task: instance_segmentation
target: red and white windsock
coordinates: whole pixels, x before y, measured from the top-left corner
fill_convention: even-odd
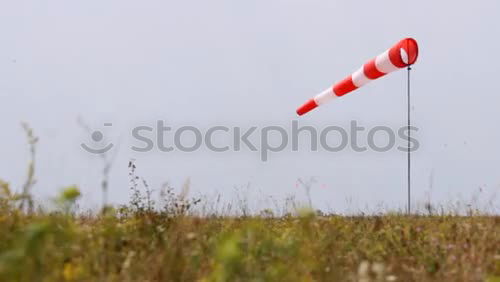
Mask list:
[[[297,109],[297,114],[302,115],[321,105],[346,94],[366,84],[371,81],[383,76],[389,73],[408,66],[414,64],[418,55],[418,46],[416,41],[412,38],[405,38],[386,51],[366,63],[359,69],[341,81],[332,86],[308,101]]]

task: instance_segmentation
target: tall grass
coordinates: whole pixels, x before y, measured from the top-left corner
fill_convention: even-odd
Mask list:
[[[391,215],[375,217],[318,216],[305,210],[301,215],[275,218],[256,217],[198,217],[179,213],[173,214],[163,211],[139,211],[125,207],[118,210],[109,210],[103,215],[74,215],[66,210],[59,212],[28,214],[2,206],[0,217],[0,281],[314,281],[482,281],[500,277],[500,217],[414,216]]]

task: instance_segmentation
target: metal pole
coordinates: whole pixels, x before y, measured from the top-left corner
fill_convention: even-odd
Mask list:
[[[408,216],[411,212],[411,162],[410,141],[411,133],[410,128],[411,124],[410,115],[411,111],[410,88],[410,72],[411,68],[409,65],[407,68],[407,128],[408,132],[407,145],[407,198],[408,196],[407,210]]]

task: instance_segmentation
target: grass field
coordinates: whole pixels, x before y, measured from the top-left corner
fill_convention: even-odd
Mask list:
[[[269,212],[260,216],[232,217],[211,216],[205,217],[190,215],[189,208],[198,202],[171,197],[171,201],[159,209],[149,208],[146,196],[135,195],[129,205],[114,209],[110,208],[98,215],[76,214],[73,209],[80,192],[73,186],[62,192],[54,204],[58,207],[50,212],[43,210],[27,212],[20,209],[18,203],[23,198],[12,194],[6,182],[1,184],[0,203],[0,281],[498,281],[500,274],[500,217],[488,216],[406,216],[397,214],[382,216],[321,216],[306,210],[299,211],[294,215],[275,217]]]

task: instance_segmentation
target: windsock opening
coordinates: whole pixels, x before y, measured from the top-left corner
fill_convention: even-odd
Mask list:
[[[405,38],[392,47],[389,51],[389,57],[391,62],[397,67],[402,68],[413,64],[416,62],[418,55],[418,45],[415,39],[411,38]]]

